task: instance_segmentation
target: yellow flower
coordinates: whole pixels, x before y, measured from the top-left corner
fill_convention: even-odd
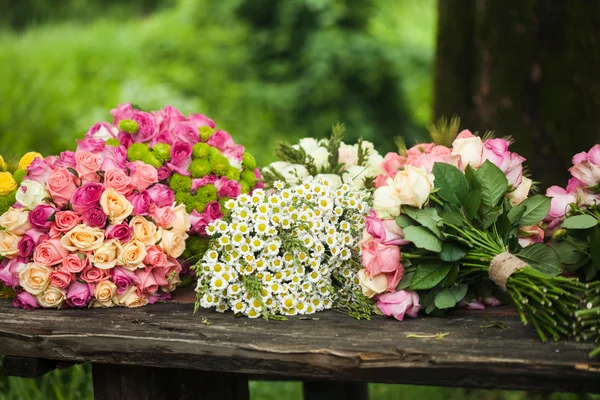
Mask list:
[[[26,170],[28,166],[32,163],[35,158],[38,158],[43,159],[43,157],[40,153],[34,152],[28,152],[23,156],[19,162],[18,168],[21,169]]]
[[[7,167],[7,165],[3,157],[0,154],[0,171],[6,171]]]
[[[8,195],[12,192],[17,189],[17,184],[12,175],[8,172],[0,172],[0,196],[4,196]]]

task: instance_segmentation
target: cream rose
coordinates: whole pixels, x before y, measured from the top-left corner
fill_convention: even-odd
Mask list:
[[[31,229],[31,225],[28,219],[29,212],[25,209],[21,208],[11,208],[0,216],[0,226],[4,227],[8,231],[17,235],[24,235],[27,230]]]
[[[134,270],[140,267],[143,267],[143,261],[147,254],[146,246],[142,242],[138,240],[133,240],[122,246],[122,247],[118,262],[118,264],[129,270]]]
[[[121,223],[133,213],[133,205],[128,201],[126,197],[120,194],[115,189],[106,189],[103,193],[100,200],[100,204],[103,210],[108,217],[111,224],[116,225]]]
[[[516,189],[506,194],[506,197],[515,205],[517,205],[524,201],[527,198],[532,185],[532,180],[524,176],[523,177],[521,183]]]
[[[148,299],[140,296],[138,293],[137,287],[135,285],[131,285],[126,291],[121,294],[116,294],[113,298],[113,302],[118,305],[130,308],[142,307],[148,304]]]
[[[103,229],[93,228],[83,224],[80,224],[65,234],[61,239],[61,243],[64,248],[72,252],[79,251],[87,252],[96,250],[102,246],[105,238]]]
[[[376,212],[379,219],[385,220],[394,218],[400,214],[400,208],[402,203],[392,182],[392,185],[379,187],[374,193],[373,208]]]
[[[172,226],[171,231],[177,234],[184,236],[184,238],[187,238],[187,233],[191,227],[190,216],[186,210],[185,205],[181,204],[173,209],[175,216],[175,220]]]
[[[373,178],[383,173],[382,165],[384,161],[384,157],[379,154],[379,153],[375,152],[370,154],[367,161],[368,167],[366,174],[367,177]]]
[[[40,183],[34,181],[28,180],[24,180],[21,184],[17,191],[16,196],[16,201],[29,210],[33,210],[37,206],[41,204],[45,204],[50,195],[45,186]]]
[[[106,270],[113,268],[117,265],[117,262],[120,255],[121,249],[121,245],[119,241],[115,239],[111,239],[103,243],[98,249],[94,250],[93,255],[91,258],[92,263],[96,268]]]
[[[308,154],[306,154],[312,158],[313,163],[317,169],[326,168],[329,166],[329,151],[324,147],[318,147],[316,150]]]
[[[387,278],[384,274],[380,274],[376,275],[371,279],[368,275],[364,269],[363,269],[358,272],[359,283],[362,289],[363,294],[367,297],[370,298],[374,297],[376,294],[380,294],[386,291],[388,285]]]
[[[93,304],[92,307],[112,307],[116,304],[113,303],[113,298],[116,294],[117,288],[115,284],[108,280],[105,280],[97,284],[94,290],[94,294],[95,302],[99,305]]]
[[[37,295],[36,298],[41,306],[44,308],[60,308],[65,301],[66,295],[65,291],[61,289],[51,285],[49,285],[43,293]]]
[[[18,244],[21,239],[21,236],[16,235],[7,231],[0,230],[0,257],[6,257],[11,258],[18,254]]]
[[[329,187],[336,189],[342,186],[342,180],[340,176],[335,174],[320,174],[315,177],[322,179],[323,182]]]
[[[298,164],[291,164],[287,162],[279,161],[270,164],[269,168],[281,174],[287,183],[291,185],[296,185],[300,183],[309,176],[308,171],[305,166]]]
[[[346,170],[351,167],[357,166],[359,160],[358,153],[358,145],[348,145],[342,142],[339,148],[339,157],[338,162],[343,165]]]
[[[44,292],[49,285],[50,279],[50,268],[38,265],[34,263],[29,263],[19,274],[19,285],[27,292],[34,295],[38,295]]]
[[[344,181],[350,185],[358,189],[364,188],[364,183],[367,176],[367,168],[362,166],[353,166],[348,168],[346,173],[343,176]]]
[[[169,256],[176,258],[181,256],[185,250],[185,240],[183,236],[172,231],[166,230],[161,230],[161,240],[158,246],[163,251]]]
[[[404,170],[398,172],[394,179],[394,185],[396,189],[398,197],[403,205],[413,206],[420,208],[428,201],[431,191],[434,187],[434,178],[433,174],[428,174],[423,167],[417,168],[408,164]]]
[[[129,225],[133,232],[133,239],[142,242],[144,245],[149,246],[156,244],[158,240],[157,229],[156,225],[143,217],[137,216],[130,221]]]
[[[464,130],[457,136],[452,145],[452,155],[459,155],[461,158],[463,170],[468,165],[474,168],[478,168],[482,162],[483,144],[481,138],[472,134],[469,130]]]

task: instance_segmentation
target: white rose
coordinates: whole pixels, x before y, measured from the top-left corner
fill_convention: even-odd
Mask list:
[[[321,179],[326,185],[334,189],[336,189],[342,186],[342,180],[340,176],[335,174],[320,174],[316,176],[318,177],[317,178]]]
[[[91,136],[95,139],[100,139],[106,141],[107,141],[118,136],[119,132],[119,130],[115,127],[111,127],[110,132],[105,126],[101,126],[99,130]]]
[[[384,158],[377,152],[373,152],[375,153],[371,153],[367,161],[368,168],[366,172],[366,177],[376,177],[383,173],[382,165]]]
[[[404,170],[398,172],[394,179],[394,185],[397,191],[397,195],[402,204],[420,208],[427,202],[432,189],[434,188],[434,178],[433,174],[428,174],[426,170],[423,167],[417,168],[408,164]]]
[[[400,207],[402,203],[394,186],[382,186],[377,189],[374,194],[373,208],[376,212],[379,219],[393,219],[400,214]]]
[[[368,168],[361,166],[351,166],[343,176],[345,182],[354,187],[358,189],[364,188],[364,183],[367,176]]]
[[[507,193],[506,196],[514,205],[517,205],[524,201],[527,198],[532,185],[532,180],[524,176],[523,176],[521,184],[517,188],[511,192]]]
[[[344,169],[348,169],[358,164],[358,145],[348,145],[342,142],[339,149],[339,157],[338,162],[344,165]]]
[[[28,180],[24,180],[21,184],[17,191],[16,196],[16,201],[28,209],[33,210],[38,205],[47,203],[45,199],[50,198],[50,195],[46,189],[45,186],[40,183],[34,181]]]
[[[65,291],[61,289],[51,285],[49,285],[44,292],[37,295],[36,297],[40,305],[44,308],[59,308],[64,303],[66,296]]]
[[[19,284],[24,290],[33,295],[38,295],[43,293],[49,285],[50,279],[50,274],[51,270],[47,267],[35,264],[36,263],[29,263],[25,268],[20,271],[19,276]]]
[[[95,250],[91,259],[92,263],[95,267],[100,269],[107,270],[114,268],[117,264],[120,255],[121,249],[121,245],[119,241],[115,239],[111,239],[103,243],[102,246]]]
[[[299,147],[300,147],[307,153],[305,154],[310,154],[319,148],[319,145],[317,140],[313,138],[301,138],[299,142]]]
[[[314,166],[318,169],[325,168],[329,167],[329,153],[326,147],[318,147],[317,149],[309,154],[308,154],[311,158],[312,156]]]
[[[376,275],[371,279],[368,275],[364,269],[363,269],[358,272],[359,283],[362,289],[363,294],[367,297],[371,298],[377,294],[384,293],[387,289],[388,283],[385,274],[380,274]]]
[[[482,161],[483,144],[481,138],[472,134],[468,131],[462,131],[454,141],[452,145],[452,155],[459,155],[461,158],[463,168],[469,164],[472,168],[477,168],[481,165]]]
[[[23,208],[11,208],[0,216],[0,226],[4,227],[7,231],[17,235],[23,235],[32,227],[28,219],[29,211]]]
[[[270,167],[273,171],[280,173],[284,178],[287,183],[291,185],[296,185],[300,183],[309,176],[308,170],[302,165],[296,164],[292,164],[285,162],[279,161],[271,164]]]

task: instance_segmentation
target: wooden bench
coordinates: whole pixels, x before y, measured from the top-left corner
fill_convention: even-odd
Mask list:
[[[248,399],[248,377],[262,379],[305,380],[305,398],[329,398],[352,399],[366,398],[366,385],[359,382],[401,383],[423,385],[575,392],[600,392],[600,360],[588,360],[587,355],[593,345],[571,341],[543,344],[537,338],[534,330],[523,326],[510,307],[500,307],[483,311],[456,311],[447,318],[422,317],[402,323],[376,316],[372,321],[356,321],[333,310],[306,317],[294,317],[285,322],[254,320],[203,310],[193,316],[193,306],[189,300],[153,305],[138,309],[40,310],[25,311],[13,308],[9,301],[0,300],[0,354],[5,355],[5,374],[33,377],[55,368],[58,362],[76,363],[93,362],[95,399]]]

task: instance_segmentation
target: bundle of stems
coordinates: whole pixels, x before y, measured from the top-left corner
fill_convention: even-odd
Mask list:
[[[594,340],[599,345],[596,349],[590,353],[590,357],[595,357],[600,355],[600,281],[589,283],[586,286],[586,298],[582,308],[575,312],[575,321],[572,326],[573,330],[573,333],[578,341]]]

